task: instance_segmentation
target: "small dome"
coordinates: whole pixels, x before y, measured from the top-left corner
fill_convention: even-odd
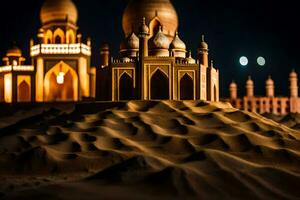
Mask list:
[[[120,46],[121,51],[122,50],[128,50],[135,49],[139,49],[139,39],[135,34],[133,31],[127,38],[124,39]]]
[[[190,64],[196,64],[196,60],[193,58],[192,57],[192,53],[193,52],[189,51],[186,59],[185,60]]]
[[[237,88],[237,83],[236,85],[235,81],[232,81],[230,85],[230,88]]]
[[[22,56],[22,52],[21,49],[16,46],[14,46],[8,50],[7,51],[6,56],[8,57],[12,56],[17,57],[21,57]]]
[[[294,69],[293,69],[291,73],[290,74],[290,78],[297,78],[298,75],[297,74]]]
[[[142,23],[139,28],[139,34],[149,34],[149,28],[146,24],[146,20],[144,16],[142,22]]]
[[[159,27],[159,30],[156,35],[151,38],[150,37],[149,44],[149,48],[152,49],[169,49],[170,43],[169,39],[162,31],[162,27]]]
[[[274,81],[272,79],[270,75],[268,79],[266,82],[267,85],[274,85]]]
[[[208,49],[208,45],[205,41],[205,38],[203,34],[202,37],[199,47],[201,49]]]
[[[178,33],[177,31],[173,40],[170,45],[170,49],[173,49],[186,50],[186,46],[184,42],[179,38]]]
[[[73,0],[46,0],[41,9],[40,16],[40,17],[42,24],[46,24],[50,22],[59,21],[66,21],[67,19],[71,22],[75,24],[77,23],[78,18],[78,14],[77,9],[75,5],[72,1]]]
[[[248,86],[253,86],[254,84],[254,83],[250,76],[249,76],[247,81],[246,84]]]

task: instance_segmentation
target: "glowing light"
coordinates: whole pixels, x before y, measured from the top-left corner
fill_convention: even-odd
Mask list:
[[[82,54],[90,56],[91,54],[91,47],[88,46],[84,44],[79,43],[77,44],[46,44],[36,45],[32,47],[31,48],[31,56],[36,56],[40,54],[78,54],[82,53]]]
[[[19,71],[34,71],[34,66],[20,66],[16,65],[18,66],[14,66],[8,65],[10,66],[4,66],[0,67],[0,73],[3,72]]]
[[[242,66],[247,66],[249,62],[247,57],[243,56],[242,56],[239,61]]]
[[[257,60],[258,65],[263,66],[265,66],[266,62],[265,58],[263,57],[258,57]]]
[[[64,79],[65,73],[63,72],[59,72],[58,76],[57,74],[57,79],[56,79],[58,84],[60,85],[64,84]]]

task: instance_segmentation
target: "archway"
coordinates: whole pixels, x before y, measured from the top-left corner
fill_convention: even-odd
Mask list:
[[[29,102],[31,101],[31,97],[30,86],[24,79],[19,85],[18,87],[18,91],[17,98],[18,102]]]
[[[180,100],[194,100],[194,83],[192,78],[187,74],[186,74],[181,78],[180,83]]]
[[[216,101],[218,100],[217,96],[217,92],[216,85],[214,85],[214,94],[213,101],[217,102]]]
[[[159,28],[161,25],[161,24],[158,18],[156,17],[153,19],[152,19],[149,25],[150,31],[150,37],[151,37],[158,32]]]
[[[131,77],[126,73],[124,73],[121,77],[119,83],[119,95],[120,95],[119,99],[122,100],[132,100],[133,98],[133,81]]]
[[[75,43],[75,34],[73,30],[68,30],[66,35],[66,39],[68,44],[72,44]]]
[[[55,30],[54,35],[54,43],[56,44],[60,44],[64,43],[65,39],[64,41],[65,36],[64,32],[59,28]]]
[[[51,30],[47,30],[45,38],[45,43],[47,44],[51,44],[52,43],[53,35]]]
[[[50,70],[47,73],[45,77],[44,85],[45,89],[45,100],[48,101],[78,101],[78,78],[77,74],[74,69],[70,67],[70,66],[63,62],[60,62]]]
[[[151,78],[151,99],[156,100],[160,100],[169,99],[169,80],[167,76],[160,70],[157,70],[153,76]]]

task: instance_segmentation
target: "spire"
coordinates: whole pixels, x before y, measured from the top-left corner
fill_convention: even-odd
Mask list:
[[[149,35],[149,29],[147,25],[146,24],[146,18],[144,17],[143,16],[141,24],[139,28],[139,36],[143,36],[141,37],[148,35]]]

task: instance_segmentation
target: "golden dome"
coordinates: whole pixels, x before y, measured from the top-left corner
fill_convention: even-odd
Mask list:
[[[203,49],[208,50],[208,45],[205,41],[205,39],[204,35],[202,35],[201,42],[200,41],[199,49]]]
[[[170,0],[130,0],[128,5],[124,12],[122,22],[123,30],[126,36],[132,32],[132,26],[137,34],[142,20],[144,16],[147,24],[151,31],[151,26],[150,22],[157,17],[160,25],[164,27],[164,33],[169,37],[173,37],[178,27],[178,18],[177,13],[175,9]]]
[[[78,18],[78,14],[77,9],[75,5],[72,1],[73,0],[46,0],[41,9],[40,16],[40,17],[42,24],[44,24],[55,21],[65,21],[67,20],[75,24],[77,23]]]
[[[270,75],[267,81],[266,80],[266,85],[274,85],[274,81],[272,79]]]
[[[246,84],[248,86],[253,86],[254,84],[254,83],[250,76],[249,76],[247,81]]]
[[[230,85],[231,90],[232,89],[236,89],[237,87],[237,83],[236,85],[235,81],[232,81]]]
[[[293,69],[291,73],[290,74],[290,78],[297,78],[297,74],[294,69]]]
[[[14,57],[21,57],[22,56],[22,52],[21,49],[16,46],[13,46],[11,49],[7,50],[6,56],[9,57],[13,56]]]
[[[149,40],[149,48],[152,49],[169,49],[170,43],[169,39],[162,31],[162,27],[159,27],[159,31],[151,38]]]
[[[124,39],[120,46],[121,51],[122,50],[125,50],[134,49],[138,50],[139,48],[139,39],[135,34],[133,31],[127,38]]]
[[[186,50],[186,46],[184,42],[179,38],[178,33],[177,31],[173,40],[170,45],[170,49],[174,49],[183,50],[185,51]]]

